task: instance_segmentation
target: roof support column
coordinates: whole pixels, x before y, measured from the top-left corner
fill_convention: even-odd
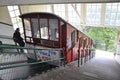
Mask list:
[[[65,18],[68,22],[69,17],[68,19],[68,4],[63,5],[65,6]]]
[[[86,4],[81,4],[81,24],[86,24]]]
[[[100,25],[104,25],[105,19],[105,13],[106,5],[107,4],[103,3],[101,5],[101,14]]]

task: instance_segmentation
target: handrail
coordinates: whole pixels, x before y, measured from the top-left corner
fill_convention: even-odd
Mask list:
[[[41,61],[43,62],[38,61],[31,63],[23,63],[19,64],[15,65],[17,64],[12,65],[2,66],[0,66],[0,70],[11,68],[18,67],[27,66],[35,64],[38,64],[51,61],[62,59],[63,59],[65,58],[61,58],[52,60],[45,61]]]
[[[61,57],[63,58],[55,59],[53,59],[45,61],[40,61],[38,60],[34,62],[30,63],[23,63],[15,64],[4,66],[0,66],[0,70],[11,68],[25,66],[29,66],[30,65],[42,63],[56,60],[60,60],[65,59],[65,56]],[[54,48],[56,49],[48,48],[32,48],[24,47],[20,47],[16,45],[13,45],[9,44],[11,45],[2,44],[1,46],[0,44],[0,48],[7,49],[22,49],[35,50],[63,50],[63,55],[64,53],[64,48]],[[65,65],[65,60],[64,62],[64,67]],[[35,54],[36,54],[36,53],[35,52]]]
[[[5,44],[1,44],[3,45],[0,45],[0,48],[9,49],[26,49],[31,50],[29,49],[34,50],[63,50],[63,48],[53,48],[55,49],[51,48],[32,48],[28,47],[30,48],[26,47],[21,47],[16,45],[8,44],[10,45]]]
[[[18,45],[10,44],[2,44],[0,45],[12,46],[16,46]]]

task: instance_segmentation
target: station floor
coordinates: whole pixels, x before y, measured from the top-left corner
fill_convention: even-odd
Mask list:
[[[72,62],[73,63],[67,65],[64,67],[59,67],[43,73],[41,74],[39,74],[33,77],[29,77],[29,78],[25,80],[120,80],[120,64],[117,63],[112,53],[107,52],[103,51],[101,51],[97,50],[96,53],[95,57],[88,61],[82,65],[81,64],[79,68],[77,62],[78,61]]]

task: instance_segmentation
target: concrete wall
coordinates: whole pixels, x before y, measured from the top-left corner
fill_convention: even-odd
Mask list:
[[[8,25],[2,24],[0,22],[0,35],[12,36],[14,32],[13,27]]]
[[[24,6],[20,6],[21,13],[24,14],[22,13],[35,12],[52,12],[51,7],[51,5],[22,5]]]
[[[7,7],[8,6],[3,6],[1,7],[0,8],[0,22],[7,23],[8,24],[12,24],[9,13]]]
[[[7,44],[14,44],[13,40],[11,39],[9,39],[1,38],[1,35],[8,36],[11,38],[12,38],[14,32],[13,27],[8,25],[2,24],[0,22],[0,41],[2,41],[2,43]]]

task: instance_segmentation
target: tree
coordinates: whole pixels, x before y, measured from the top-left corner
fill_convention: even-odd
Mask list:
[[[93,47],[98,49],[102,49],[108,51],[114,51],[114,46],[115,40],[117,36],[117,31],[118,33],[117,29],[113,28],[107,28],[103,27],[105,28],[101,27],[93,27],[89,28],[87,32],[89,33],[87,33],[93,40]]]

